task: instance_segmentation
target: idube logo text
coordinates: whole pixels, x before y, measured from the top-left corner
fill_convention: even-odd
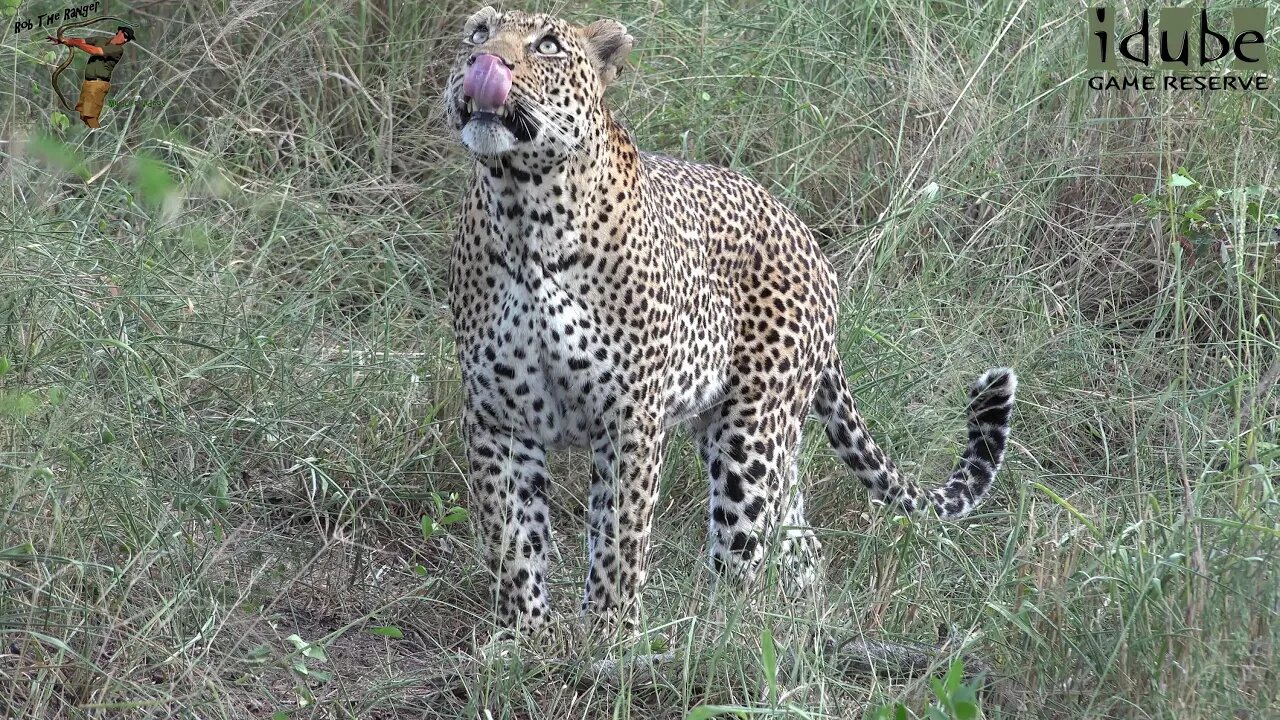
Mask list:
[[[1128,34],[1117,30],[1117,11],[1108,5],[1088,9],[1087,58],[1088,84],[1094,90],[1157,90],[1180,91],[1222,90],[1248,91],[1267,90],[1275,85],[1267,73],[1267,9],[1263,7],[1233,7],[1228,17],[1210,18],[1206,8],[1164,7],[1154,13],[1146,9],[1126,15]]]

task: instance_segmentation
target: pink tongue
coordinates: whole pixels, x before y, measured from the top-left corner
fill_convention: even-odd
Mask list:
[[[496,111],[506,102],[512,83],[511,72],[499,56],[491,54],[482,54],[477,56],[465,75],[463,88],[464,94],[472,98],[480,110]]]

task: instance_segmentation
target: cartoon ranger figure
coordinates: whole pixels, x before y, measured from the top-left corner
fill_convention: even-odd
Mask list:
[[[112,37],[90,39],[73,37],[63,39],[47,36],[51,42],[82,50],[90,55],[85,67],[84,80],[75,110],[89,128],[99,128],[98,119],[110,86],[111,75],[115,67],[123,56],[125,44],[135,39],[132,27],[120,26]],[[59,72],[67,66],[65,61],[60,67]],[[56,71],[54,79],[56,89]]]

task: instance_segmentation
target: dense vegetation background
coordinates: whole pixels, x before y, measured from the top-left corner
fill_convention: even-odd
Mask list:
[[[929,685],[851,679],[807,655],[771,693],[755,673],[777,638],[846,633],[935,642],[939,627],[1001,670],[1029,718],[1274,717],[1280,678],[1280,523],[1277,377],[1280,93],[1097,93],[1085,85],[1082,3],[931,0],[691,0],[530,4],[580,18],[619,17],[639,40],[631,67],[611,96],[644,148],[736,167],[765,183],[818,230],[843,279],[843,357],[874,432],[913,473],[940,479],[963,437],[963,386],[986,366],[1012,364],[1024,378],[1010,459],[991,504],[968,523],[903,522],[875,509],[813,431],[802,466],[830,564],[824,596],[798,606],[716,592],[701,571],[705,488],[684,436],[671,443],[660,512],[656,570],[646,596],[649,627],[684,660],[665,681],[612,688],[583,684],[575,652],[493,643],[469,535],[457,429],[458,387],[442,284],[465,161],[437,115],[438,92],[470,2],[165,0],[109,5],[134,23],[139,39],[117,71],[104,130],[93,133],[55,113],[44,30],[0,34],[0,622],[0,714],[9,717],[680,717],[701,704],[773,709],[773,717],[853,717],[896,700],[923,714]],[[583,571],[583,458],[568,456],[556,464],[557,607],[571,613]],[[21,2],[19,17],[57,4]]]

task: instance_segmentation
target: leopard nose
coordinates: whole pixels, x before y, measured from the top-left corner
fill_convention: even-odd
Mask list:
[[[473,100],[479,108],[495,111],[504,105],[509,95],[512,84],[511,66],[503,57],[490,53],[482,53],[473,56],[469,61],[469,66],[464,77],[463,92]]]
[[[501,55],[492,52],[484,53],[479,53],[479,52],[472,55],[467,62],[468,66],[474,65],[477,60],[477,58],[483,55],[495,55],[509,69],[514,69],[514,62]]]

